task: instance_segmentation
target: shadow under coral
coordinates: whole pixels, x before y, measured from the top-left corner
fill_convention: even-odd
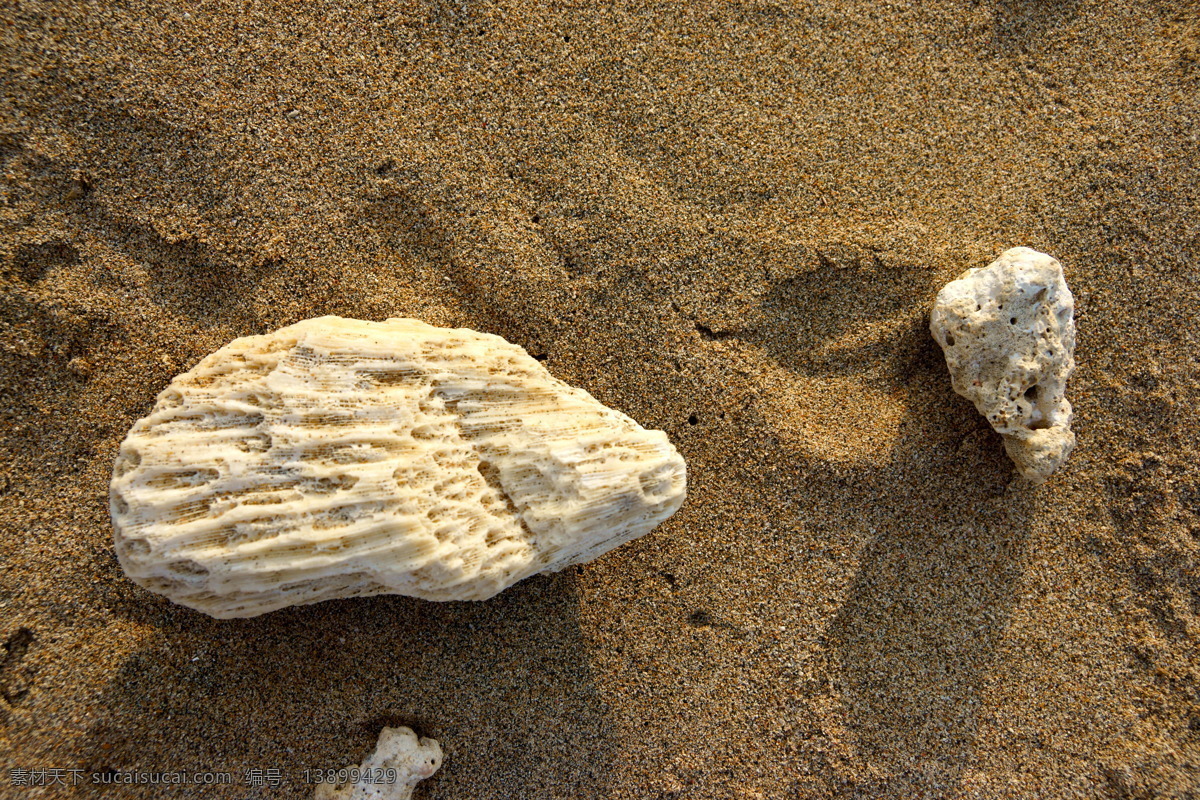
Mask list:
[[[437,604],[399,596],[342,600],[284,610],[248,620],[217,621],[164,601],[120,605],[116,610],[154,629],[145,645],[127,658],[104,692],[102,717],[94,722],[77,766],[87,771],[232,771],[234,782],[228,797],[243,796],[248,770],[278,770],[290,797],[310,793],[306,771],[337,769],[361,762],[384,725],[406,725],[441,742],[447,757],[444,767],[420,789],[424,798],[461,797],[466,786],[476,798],[545,796],[549,788],[574,787],[578,795],[603,796],[611,759],[611,740],[604,706],[596,692],[579,629],[577,577],[570,571],[555,576],[535,577],[486,602]],[[176,796],[148,787],[131,787],[130,797],[190,796],[184,786]],[[207,796],[227,796],[214,787]]]

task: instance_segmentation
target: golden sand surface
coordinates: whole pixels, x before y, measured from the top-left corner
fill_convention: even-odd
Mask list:
[[[1196,798],[1200,792],[1200,278],[1200,4],[986,0],[639,3],[405,2],[8,2],[0,15],[4,71],[0,109],[0,797],[308,798],[304,772],[360,762],[385,724],[407,724],[442,743],[447,761],[417,798]],[[657,531],[583,567],[525,581],[489,602],[436,604],[400,597],[335,601],[232,622],[207,619],[125,579],[113,552],[106,493],[117,444],[172,377],[231,339],[329,313],[364,319],[404,316],[500,334],[540,358],[555,375],[670,436],[690,464],[689,502]],[[1057,256],[1077,299],[1078,367],[1070,386],[1079,446],[1063,471],[1037,489],[1020,480],[983,417],[955,393],[926,319],[938,287],[1018,244]],[[237,783],[219,787],[14,787],[14,770],[81,770],[76,776],[228,771]],[[254,787],[252,770],[279,770],[281,786]]]

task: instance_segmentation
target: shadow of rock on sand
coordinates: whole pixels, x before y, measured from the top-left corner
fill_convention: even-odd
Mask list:
[[[825,242],[798,253],[798,270],[773,282],[761,301],[759,344],[772,355],[780,365],[797,372],[826,377],[836,375],[861,375],[891,366],[906,365],[925,344],[927,325],[923,312],[910,309],[911,297],[926,294],[932,277],[931,271],[858,246],[837,242]],[[903,324],[905,335],[902,342],[896,342],[895,323]],[[906,388],[904,379],[892,378],[899,388]],[[907,324],[917,316],[916,324]]]
[[[80,248],[112,254],[144,269],[148,279],[147,294],[155,303],[208,323],[243,318],[259,281],[280,261],[270,245],[237,243],[216,220],[241,201],[228,196],[222,174],[227,159],[208,135],[149,116],[136,115],[115,104],[102,102],[89,109],[85,126],[76,126],[78,155],[68,151],[48,153],[20,137],[0,137],[0,160],[13,161],[31,185],[21,190],[44,208],[65,211],[71,241],[64,241],[58,250],[31,250],[41,243],[20,244],[14,265],[17,275],[31,285],[58,266],[80,261]],[[120,289],[127,280],[112,263],[91,264],[85,272],[105,290]],[[112,191],[120,185],[126,193]]]
[[[856,754],[869,778],[855,788],[870,795],[911,796],[934,787],[955,787],[972,757],[990,666],[1016,600],[1014,590],[1021,576],[1027,531],[1023,520],[996,514],[976,516],[975,504],[968,502],[930,515],[926,528],[903,535],[889,530],[867,544],[851,588],[827,634],[836,664],[845,726],[853,735]]]
[[[278,264],[277,260],[261,255],[247,257],[226,253],[190,234],[183,234],[178,238],[163,233],[154,223],[142,224],[119,222],[100,211],[93,210],[88,216],[95,221],[99,230],[118,228],[120,235],[107,240],[106,244],[133,262],[145,266],[150,276],[148,293],[157,305],[183,313],[195,320],[207,324],[230,324],[243,321],[250,313],[258,281]]]
[[[1022,51],[1026,49],[1024,43],[1037,39],[1047,32],[1071,23],[1078,15],[1078,0],[997,0],[992,3],[993,35],[997,50],[1004,52]]]
[[[381,726],[403,724],[441,741],[447,759],[441,771],[419,789],[421,798],[460,798],[469,786],[473,798],[605,796],[613,755],[606,710],[595,689],[577,621],[578,593],[573,570],[556,576],[533,578],[484,603],[431,603],[404,597],[351,599],[286,610],[247,620],[215,620],[142,594],[141,603],[117,604],[116,612],[148,627],[147,644],[126,659],[100,703],[106,713],[93,723],[75,766],[89,772],[205,770],[233,772],[236,785],[205,791],[205,797],[247,797],[246,769],[280,769],[285,785],[265,796],[308,797],[303,770],[336,769],[358,763],[372,749]],[[164,794],[161,787],[132,787],[123,797],[192,797],[193,793]]]
[[[973,758],[978,731],[985,722],[991,670],[1017,599],[1017,590],[1026,566],[1031,523],[1027,504],[1004,488],[1015,476],[997,438],[965,403],[959,403],[947,384],[944,392],[914,390],[887,463],[871,465],[803,458],[809,491],[818,486],[827,508],[804,518],[801,539],[811,539],[810,549],[834,548],[845,567],[840,601],[819,638],[806,694],[830,753],[818,773],[836,796],[857,797],[943,796],[954,793]]]
[[[853,555],[853,573],[843,573],[842,601],[821,636],[807,693],[829,745],[824,780],[837,796],[890,797],[953,793],[972,759],[992,664],[1016,601],[1030,528],[1028,505],[1006,489],[1015,476],[998,438],[966,400],[953,394],[940,349],[928,334],[926,308],[912,298],[933,298],[935,272],[855,247],[821,247],[806,269],[777,284],[763,299],[762,329],[752,337],[798,387],[843,386],[842,406],[823,414],[818,397],[798,406],[765,406],[793,417],[785,423],[764,414],[761,422],[791,436],[800,446],[795,467],[803,472],[808,492],[827,498],[824,508],[806,513],[800,538],[813,538],[809,550],[837,546],[840,560]],[[848,447],[845,438],[868,437],[868,448]],[[801,321],[818,317],[823,324],[809,328]],[[865,413],[870,419],[856,425],[853,413]]]

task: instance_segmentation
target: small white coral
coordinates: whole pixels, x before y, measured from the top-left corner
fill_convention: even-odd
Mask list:
[[[646,431],[633,420],[555,378],[521,348],[491,334],[438,328],[410,319],[367,322],[330,316],[301,322],[267,335],[238,339],[202,360],[160,394],[152,413],[135,424],[120,447],[109,494],[117,551],[125,572],[140,585],[216,617],[249,617],[283,607],[343,597],[396,593],[432,600],[482,600],[531,575],[588,561],[653,529],[683,503],[686,485],[685,463],[662,431]]]
[[[383,728],[373,752],[359,766],[351,765],[344,770],[348,779],[340,783],[322,783],[317,786],[313,800],[411,800],[416,783],[433,775],[441,766],[443,755],[439,743],[435,740],[425,737],[419,738],[409,727]]]
[[[1073,298],[1057,259],[1025,247],[1009,249],[988,267],[971,269],[939,291],[931,316],[930,330],[944,352],[955,391],[973,401],[977,409],[1003,437],[1006,450],[1023,476],[1035,483],[1043,482],[1066,461],[1076,442],[1070,427],[1072,412],[1065,395],[1067,380],[1074,368],[1075,331]]]

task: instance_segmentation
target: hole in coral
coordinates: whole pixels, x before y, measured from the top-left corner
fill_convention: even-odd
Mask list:
[[[1017,321],[1017,317],[1011,317],[1010,319],[1010,323],[1011,325],[1015,325]]]
[[[311,492],[315,494],[331,494],[337,492],[345,492],[352,488],[360,480],[353,475],[327,475],[323,477],[314,477],[300,482],[299,488],[301,492]]]
[[[263,434],[255,434],[244,439],[234,441],[233,444],[239,451],[250,453],[258,453],[265,452],[270,449],[270,441],[269,437]]]
[[[377,385],[386,387],[395,386],[400,386],[415,381],[416,371],[410,368],[401,367],[393,370],[375,370],[365,371],[365,374],[374,381]]]
[[[1036,400],[1038,395],[1038,387],[1036,383],[1025,390],[1024,395],[1027,399],[1031,400]]]
[[[124,475],[133,469],[139,466],[141,462],[141,456],[139,452],[135,450],[129,449],[127,450],[122,450],[116,462],[114,469],[114,473],[119,477]]]
[[[661,477],[655,477],[644,475],[639,477],[639,483],[643,496],[650,498],[656,497],[667,492],[670,488],[669,482]]]
[[[486,483],[505,504],[510,514],[517,519],[521,520],[521,512],[504,488],[499,469],[493,464],[486,460],[481,460],[476,467]]]
[[[953,335],[947,334],[946,339],[946,345],[952,347],[955,343],[955,339]]]
[[[181,469],[163,471],[146,481],[146,486],[162,489],[181,489],[205,485],[217,479],[220,475],[215,469],[205,468]]]
[[[150,554],[151,548],[149,544],[144,540],[140,539],[128,539],[123,544],[123,548],[128,555],[137,558],[144,557]]]
[[[208,574],[208,570],[200,564],[190,560],[181,560],[183,561],[173,562],[167,565],[167,569],[174,574],[182,576],[202,576]]]

